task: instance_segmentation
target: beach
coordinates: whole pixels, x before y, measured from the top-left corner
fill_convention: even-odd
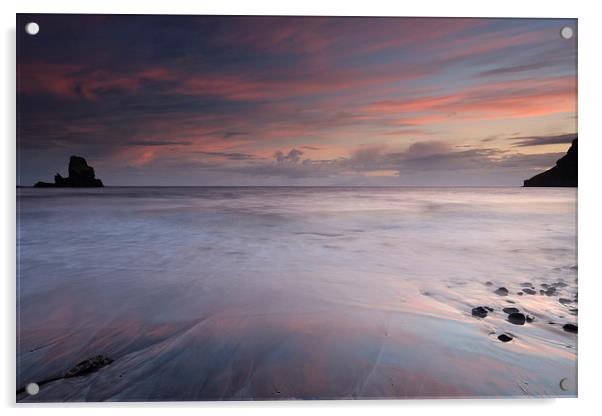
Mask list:
[[[18,189],[17,248],[17,388],[45,380],[36,396],[17,394],[17,401],[131,401],[404,398],[573,397],[577,396],[577,334],[564,325],[577,325],[577,189],[549,188],[258,187],[141,187],[96,189]],[[111,358],[111,363],[85,375],[67,378],[63,375],[81,361],[100,354]],[[513,323],[504,308],[515,308],[528,319],[522,324]]]

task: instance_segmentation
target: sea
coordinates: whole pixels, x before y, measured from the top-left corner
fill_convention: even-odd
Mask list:
[[[577,393],[577,335],[564,329],[566,324],[577,325],[577,189],[544,188],[278,187],[110,187],[94,189],[17,189],[17,390],[35,381],[41,387],[38,394],[17,393],[18,402],[229,400],[575,397]],[[101,354],[112,363],[82,376],[65,378],[65,374],[82,361]],[[515,308],[530,319],[522,325],[509,322],[508,308]],[[486,317],[473,316],[472,309],[480,306],[489,308]],[[512,339],[506,343],[497,338],[503,334]]]

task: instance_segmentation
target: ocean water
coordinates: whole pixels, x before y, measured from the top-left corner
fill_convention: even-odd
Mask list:
[[[19,401],[80,401],[203,400],[480,397],[572,397],[576,395],[577,335],[563,331],[563,324],[577,322],[576,190],[523,188],[160,188],[20,189],[18,195],[17,388],[47,379],[37,396],[17,395]],[[101,353],[115,360],[110,365],[83,377],[61,378],[73,365]],[[515,307],[536,319],[520,326],[508,322],[504,307]],[[494,308],[484,319],[470,315],[476,305]],[[556,294],[540,294],[541,285],[557,284]],[[505,332],[514,339],[504,344],[497,337]],[[521,294],[528,282],[537,294]],[[508,288],[507,297],[493,292],[501,286]]]

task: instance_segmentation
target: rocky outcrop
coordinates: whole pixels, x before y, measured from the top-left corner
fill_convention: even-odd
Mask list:
[[[71,156],[68,169],[69,177],[63,178],[58,172],[55,176],[54,183],[42,182],[38,182],[33,186],[42,188],[47,187],[102,187],[104,186],[101,180],[95,178],[94,168],[88,165],[86,161],[83,157],[75,156]]]
[[[100,354],[80,362],[69,370],[64,375],[51,377],[37,382],[36,384],[40,387],[48,383],[63,379],[85,376],[113,363],[113,359],[107,356]],[[26,393],[26,385],[16,391],[18,402],[20,399],[18,398]]]
[[[572,142],[571,146],[567,152],[567,154],[557,161],[554,167],[529,179],[524,181],[524,187],[578,187],[578,158],[577,137]]]
[[[81,376],[94,372],[107,365],[111,364],[113,361],[112,359],[106,356],[102,355],[98,355],[82,361],[75,366],[66,373],[65,372],[64,378],[69,378]]]

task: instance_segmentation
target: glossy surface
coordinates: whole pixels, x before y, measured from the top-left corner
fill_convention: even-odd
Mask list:
[[[576,396],[577,335],[562,331],[565,323],[577,323],[576,238],[576,189],[464,188],[109,188],[101,189],[18,189],[18,337],[17,388],[62,375],[82,360],[103,353],[115,362],[87,376],[56,380],[42,385],[37,396],[18,395],[18,401],[95,400],[200,400],[205,399],[376,398],[536,396]],[[504,307],[515,307],[536,319],[521,326],[508,322]],[[494,308],[485,318],[472,317],[471,310],[480,305]],[[553,296],[540,295],[541,284],[560,284]],[[518,295],[528,281],[537,293]],[[509,343],[497,339],[503,332],[514,337]],[[509,289],[506,297],[494,293],[500,286]]]

